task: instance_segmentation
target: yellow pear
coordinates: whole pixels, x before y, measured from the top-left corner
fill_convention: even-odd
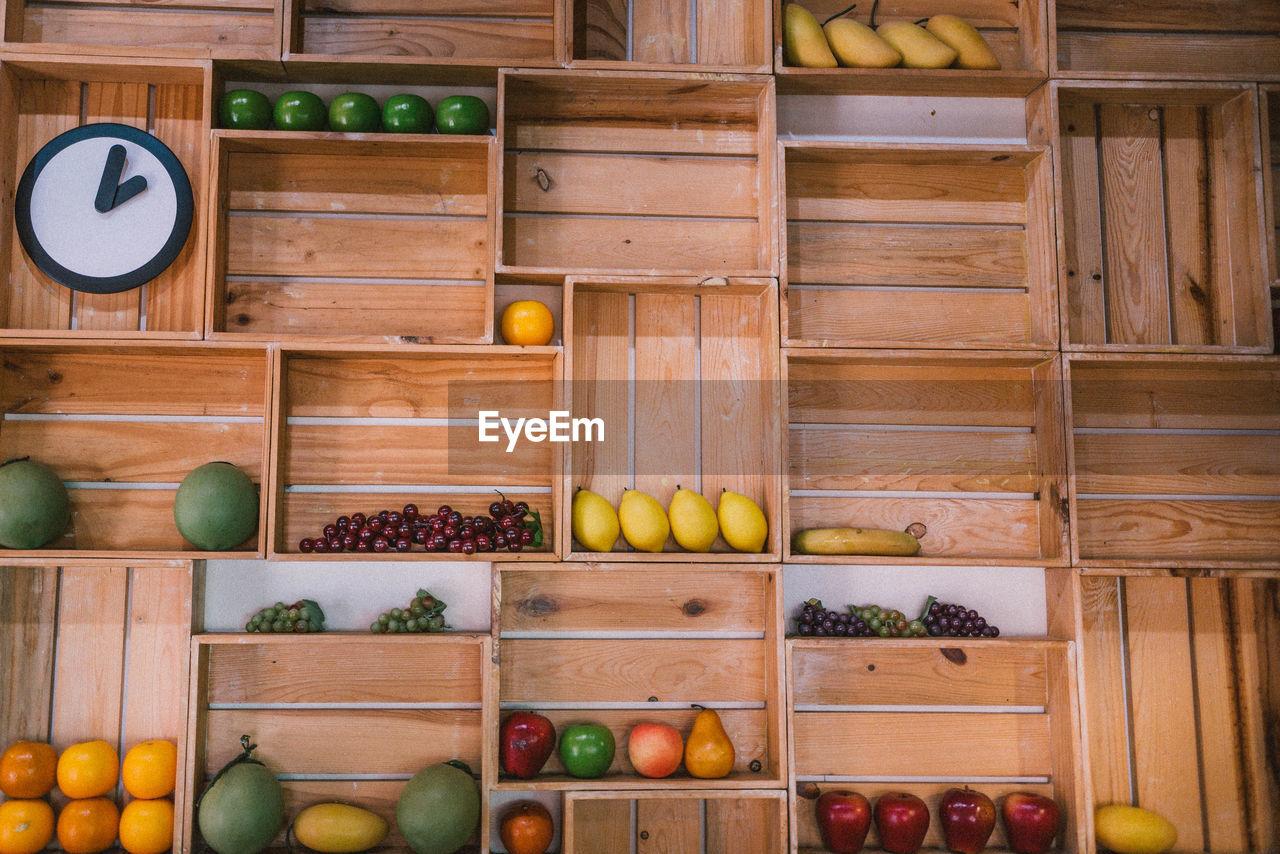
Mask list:
[[[709,552],[718,535],[719,529],[716,513],[711,504],[699,493],[678,486],[668,508],[671,531],[677,543],[683,548],[692,552]]]
[[[579,488],[573,498],[571,511],[572,521],[572,535],[586,550],[594,552],[607,552],[612,551],[620,533],[620,524],[618,516],[611,504],[601,496],[587,489]]]
[[[830,68],[838,66],[820,24],[810,11],[796,3],[788,3],[784,10],[784,53],[787,65],[816,68]]]
[[[696,717],[685,745],[684,761],[686,769],[692,777],[706,779],[717,779],[727,776],[733,768],[735,752],[732,742],[725,730],[718,714],[714,710],[703,708]]]
[[[1097,808],[1095,812],[1095,828],[1098,844],[1120,854],[1162,854],[1172,848],[1177,842],[1176,828],[1165,818],[1151,811],[1127,805],[1108,805]]]
[[[951,65],[957,57],[956,51],[942,42],[935,36],[910,21],[893,21],[881,25],[876,31],[879,36],[902,54],[904,67],[934,69],[945,68]]]
[[[657,500],[645,493],[635,490],[628,490],[623,494],[619,507],[618,515],[623,536],[631,546],[640,551],[651,552],[661,552],[671,531],[667,515]]]
[[[740,552],[758,553],[763,549],[768,533],[768,525],[765,515],[759,506],[750,498],[724,489],[721,495],[717,511],[717,515],[721,532],[726,542],[734,549]]]
[[[885,68],[897,66],[902,62],[902,54],[867,26],[850,18],[837,18],[826,23],[823,27],[832,51],[842,66],[857,68]]]
[[[925,25],[925,30],[957,52],[956,67],[964,69],[997,70],[1001,69],[1001,64],[979,31],[966,21],[956,16],[947,14],[939,14],[931,17]]]

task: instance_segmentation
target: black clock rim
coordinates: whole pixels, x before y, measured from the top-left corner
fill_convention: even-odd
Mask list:
[[[156,278],[177,259],[187,241],[194,218],[194,200],[190,181],[178,157],[158,138],[137,128],[117,123],[92,123],[64,132],[44,145],[29,162],[19,182],[15,200],[15,224],[22,246],[35,265],[56,282],[77,291],[95,294],[112,294],[134,289]],[[122,138],[147,150],[163,165],[173,184],[176,197],[176,216],[170,235],[159,251],[143,265],[131,271],[111,277],[88,276],[69,269],[52,258],[35,235],[30,216],[31,193],[40,174],[53,157],[74,143],[100,137]]]

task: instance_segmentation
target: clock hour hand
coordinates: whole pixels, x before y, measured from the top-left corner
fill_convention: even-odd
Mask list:
[[[126,158],[126,149],[121,145],[112,145],[109,151],[95,201],[95,209],[101,213],[106,213],[137,195],[147,188],[146,178],[138,174],[120,185],[119,180],[124,169]]]
[[[146,189],[147,185],[145,177],[138,174],[119,185],[116,191],[113,206],[117,207],[123,204]]]

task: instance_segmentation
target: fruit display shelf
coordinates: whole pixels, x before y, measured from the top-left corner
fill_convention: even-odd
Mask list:
[[[776,791],[691,791],[678,792],[617,793],[613,792],[570,792],[565,794],[563,854],[611,854],[629,849],[644,854],[671,851],[703,851],[707,854],[767,854],[785,849],[787,832],[785,793]]]
[[[666,0],[565,0],[570,22],[566,52],[570,67],[651,70],[680,67],[685,70],[769,72],[771,64],[771,29],[768,4],[753,0],[700,0],[684,3],[671,3]]]

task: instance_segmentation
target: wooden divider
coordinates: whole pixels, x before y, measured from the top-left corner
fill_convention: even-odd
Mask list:
[[[579,68],[628,68],[651,69],[671,67],[767,72],[773,63],[768,5],[748,0],[703,0],[675,3],[664,0],[571,0],[569,65]]]
[[[780,791],[742,791],[686,790],[678,792],[651,791],[644,794],[578,791],[565,793],[563,854],[613,854],[630,850],[642,854],[701,851],[707,854],[782,854],[787,851],[786,794]]]

